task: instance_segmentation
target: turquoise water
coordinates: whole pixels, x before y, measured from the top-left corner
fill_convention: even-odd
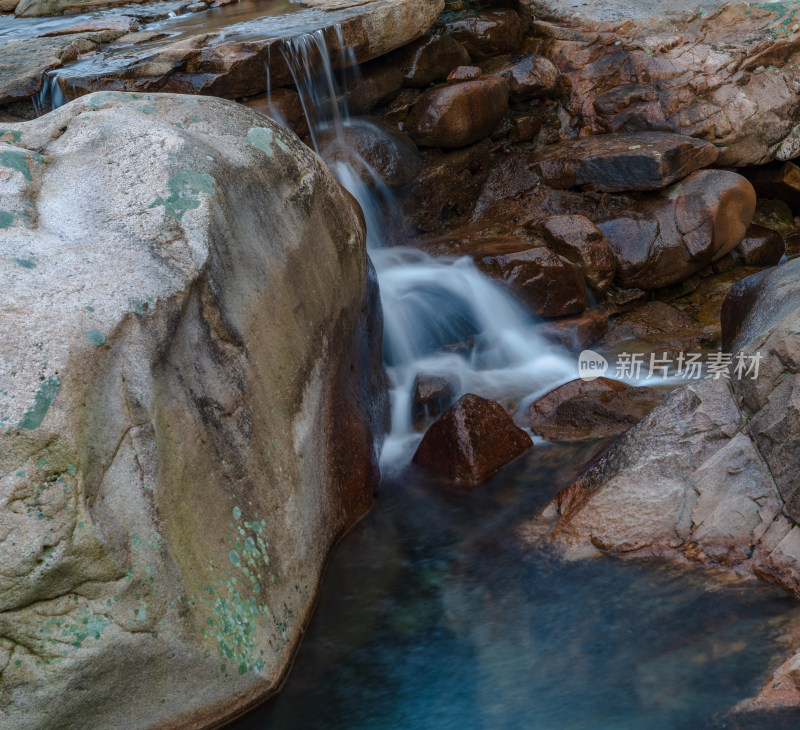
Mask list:
[[[724,715],[731,706],[754,693],[789,653],[782,639],[800,616],[797,603],[782,592],[758,582],[730,582],[705,571],[648,561],[623,561],[610,558],[564,563],[550,549],[533,549],[518,538],[520,524],[577,473],[590,455],[593,447],[543,447],[471,494],[456,493],[412,467],[384,479],[373,511],[339,544],[326,573],[317,610],[283,691],[232,727],[237,730],[396,729],[453,730],[509,728],[657,730],[714,727],[781,727],[776,716],[730,721]],[[785,727],[798,727],[794,715]]]

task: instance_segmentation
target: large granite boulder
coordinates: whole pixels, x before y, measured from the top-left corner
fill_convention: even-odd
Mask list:
[[[333,543],[369,506],[378,474],[375,445],[383,429],[385,395],[380,370],[380,313],[366,253],[361,212],[316,155],[288,130],[242,105],[217,99],[103,92],[80,99],[34,121],[5,127],[0,138],[0,576],[0,728],[215,727],[278,688],[311,612],[324,561]]]

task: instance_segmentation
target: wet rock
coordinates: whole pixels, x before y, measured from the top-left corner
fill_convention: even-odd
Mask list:
[[[41,34],[36,37],[50,37],[80,33],[90,33],[104,31],[119,31],[120,35],[129,34],[138,31],[138,26],[137,22],[134,18],[126,16],[113,16],[106,18],[98,18],[93,20],[89,20],[73,25],[49,31]]]
[[[533,156],[533,168],[546,184],[556,188],[582,187],[587,190],[611,192],[656,190],[665,187],[699,169],[714,163],[719,153],[712,145],[681,135],[659,132],[625,133],[567,140],[545,148]]]
[[[526,240],[508,236],[499,236],[480,239],[461,248],[460,252],[470,255],[482,271],[493,279],[503,282],[529,306],[535,314],[545,317],[555,317],[579,314],[586,308],[585,283],[579,267],[543,246],[533,246]]]
[[[589,134],[659,130],[675,132],[705,140],[720,148],[720,164],[733,167],[791,159],[798,155],[800,99],[796,68],[800,60],[799,33],[788,6],[766,3],[757,7],[719,1],[705,3],[703,18],[691,13],[687,4],[678,13],[672,3],[640,4],[633,14],[625,3],[581,3],[558,0],[524,0],[534,15],[534,42],[528,50],[547,56],[560,70],[571,90],[561,115],[571,132]]]
[[[278,688],[313,607],[323,565],[333,544],[369,507],[378,476],[376,440],[383,431],[386,397],[381,367],[381,319],[376,283],[368,268],[361,213],[318,157],[285,128],[240,104],[215,98],[106,92],[81,98],[31,122],[6,125],[0,149],[0,311],[0,416],[4,479],[0,488],[0,522],[10,539],[0,539],[0,636],[15,636],[14,661],[3,663],[0,714],[4,728],[217,726]],[[204,118],[200,128],[182,126],[188,114]],[[280,626],[272,619],[271,607],[281,606]],[[312,494],[313,509],[296,510]],[[246,618],[247,632],[232,627]]]
[[[432,89],[424,93],[415,104],[410,113],[405,128],[409,135],[421,146],[450,148],[468,146],[489,135],[502,119],[508,104],[508,87],[505,81],[497,77],[482,77],[475,80]]]
[[[445,27],[450,35],[463,44],[473,60],[479,60],[495,55],[516,52],[522,44],[523,30],[522,23],[517,13],[509,9],[497,9],[483,12],[447,23]]]
[[[620,381],[603,377],[593,380],[574,380],[553,390],[533,403],[515,417],[515,423],[550,441],[579,441],[605,438],[622,434],[638,422],[663,401],[664,394],[650,387],[634,387]]]
[[[360,69],[360,75],[348,85],[346,92],[346,99],[350,112],[358,115],[367,113],[380,106],[387,104],[396,98],[403,85],[403,75],[400,69],[383,61],[383,60],[362,65]]]
[[[760,226],[777,232],[784,236],[791,234],[795,229],[794,217],[790,206],[786,202],[779,200],[758,198],[753,218],[753,223]]]
[[[602,293],[608,290],[613,281],[617,266],[613,251],[599,229],[588,218],[578,215],[559,215],[534,222],[532,229],[542,236],[550,249],[580,266],[587,284],[597,292]]]
[[[353,120],[343,128],[341,136],[338,130],[332,128],[321,132],[317,136],[317,142],[322,157],[331,165],[341,160],[352,163],[364,182],[369,186],[381,182],[392,188],[400,188],[414,180],[422,166],[422,158],[412,140],[393,127],[376,119],[363,118]],[[353,154],[354,150],[358,156],[354,161]]]
[[[447,78],[447,82],[456,82],[473,80],[479,78],[483,73],[480,67],[474,66],[468,66],[459,66],[451,71]]]
[[[425,422],[431,419],[437,418],[446,410],[452,406],[459,388],[459,384],[454,378],[430,375],[418,375],[414,383],[411,409],[412,423],[416,424]]]
[[[749,182],[735,173],[719,170],[699,172],[661,192],[641,198],[633,210],[597,224],[614,252],[617,263],[616,281],[623,287],[649,289],[662,287],[677,283],[730,252],[741,242],[750,224],[755,206],[755,194]]]
[[[732,252],[737,263],[748,266],[773,266],[779,263],[785,252],[785,242],[782,236],[775,231],[753,224],[748,229],[744,239]]]
[[[448,34],[429,34],[396,52],[390,56],[389,62],[401,71],[404,85],[408,87],[424,88],[433,83],[444,81],[455,68],[469,64],[470,57],[463,45]]]
[[[309,131],[308,123],[298,92],[292,89],[279,88],[272,90],[270,94],[252,98],[242,102],[247,106],[278,121],[291,129],[300,137],[307,135]]]
[[[559,79],[558,69],[548,60],[540,55],[524,55],[512,56],[509,61],[494,72],[508,82],[510,94],[510,98],[514,101],[525,101],[546,96],[555,90]]]
[[[529,435],[515,425],[512,419],[499,404],[472,394],[466,394],[428,429],[413,458],[414,462],[435,472],[455,484],[466,486],[475,486],[486,480],[496,471],[531,448],[533,444]]]
[[[800,213],[800,168],[794,162],[786,162],[780,165],[776,164],[750,169],[744,173],[752,183],[759,198],[775,200],[780,200],[788,204],[794,214]]]
[[[577,317],[568,317],[544,322],[536,327],[537,334],[574,352],[579,352],[589,347],[603,337],[608,331],[608,316],[596,310],[586,310],[583,314]]]
[[[614,317],[605,341],[607,346],[618,350],[651,351],[662,357],[664,353],[674,358],[681,352],[699,352],[707,339],[701,326],[693,319],[675,307],[660,301],[650,301],[638,306],[631,311]],[[644,357],[643,376],[648,373],[649,357]],[[664,375],[659,370],[656,375]]]

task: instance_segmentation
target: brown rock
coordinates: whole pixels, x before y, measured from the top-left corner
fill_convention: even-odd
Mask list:
[[[350,121],[341,132],[331,128],[318,134],[316,139],[320,154],[329,165],[339,161],[345,161],[353,165],[367,185],[374,185],[380,182],[392,188],[400,188],[414,180],[422,166],[422,158],[413,141],[393,127],[377,119],[365,118],[357,118]]]
[[[106,18],[100,18],[53,30],[41,34],[36,37],[52,37],[80,33],[90,33],[102,31],[114,31],[118,32],[120,37],[125,34],[129,34],[138,31],[138,24],[134,18],[126,16],[113,16]]]
[[[522,43],[523,31],[522,23],[515,11],[508,9],[501,9],[482,12],[472,16],[450,22],[446,26],[447,32],[462,43],[473,59],[477,60],[504,53],[512,53],[518,50]]]
[[[432,375],[418,375],[414,384],[411,409],[412,423],[423,423],[430,419],[437,418],[452,405],[458,390],[459,385],[452,378]]]
[[[604,192],[643,191],[663,188],[697,170],[711,164],[717,159],[718,153],[714,146],[689,137],[664,132],[644,132],[631,134],[612,134],[567,140],[543,149],[533,157],[533,168],[547,185],[557,188],[581,187],[585,189]]]
[[[580,266],[587,284],[595,291],[602,293],[608,290],[612,283],[616,272],[616,262],[613,251],[599,229],[588,218],[578,215],[558,215],[534,223],[533,227],[544,239],[551,250]]]
[[[401,70],[395,66],[381,61],[361,65],[361,74],[347,86],[346,99],[350,112],[358,115],[367,113],[380,106],[387,104],[396,98],[403,85],[403,75]]]
[[[741,242],[750,223],[755,205],[755,194],[749,182],[735,173],[719,170],[699,172],[659,193],[641,198],[635,209],[597,224],[614,252],[617,263],[616,282],[623,287],[649,289],[662,287],[679,282],[730,252]]]
[[[591,381],[575,380],[555,389],[533,403],[514,418],[517,424],[550,441],[577,441],[603,438],[620,435],[637,423],[662,402],[664,395],[649,387],[634,387],[622,382],[603,377]]]
[[[596,310],[586,310],[583,314],[577,317],[571,317],[553,320],[537,325],[536,330],[537,334],[574,352],[579,352],[589,347],[603,337],[608,330],[608,316]]]
[[[453,69],[469,64],[470,58],[465,48],[459,42],[449,35],[437,35],[429,34],[406,46],[390,56],[390,63],[399,68],[403,77],[403,84],[408,87],[424,88],[433,83],[445,80]]]
[[[529,435],[515,425],[512,419],[499,404],[472,394],[466,394],[428,429],[413,458],[414,462],[431,470],[458,485],[474,486],[484,481],[500,468],[531,448],[533,444]]]
[[[527,303],[535,314],[545,317],[556,317],[582,313],[586,307],[585,283],[579,267],[543,246],[532,246],[528,241],[510,236],[485,237],[459,249],[473,258],[479,269],[492,278],[504,283]]]
[[[473,80],[479,78],[483,73],[480,67],[474,66],[459,66],[451,71],[447,78],[447,82],[456,82]]]
[[[432,89],[424,93],[413,107],[406,123],[406,130],[419,145],[431,147],[463,147],[477,142],[488,135],[502,119],[508,104],[508,87],[505,81],[497,77],[484,77],[474,80]]]
[[[748,229],[745,237],[742,241],[733,251],[733,256],[737,262],[747,266],[773,266],[779,263],[785,252],[785,242],[782,236],[775,231],[753,224]]]
[[[744,173],[751,182],[760,198],[780,200],[788,204],[794,214],[800,213],[800,168],[794,162],[786,162],[782,164],[775,163],[764,167],[752,168]]]
[[[243,102],[247,106],[278,121],[291,129],[300,137],[307,135],[309,131],[308,124],[298,92],[292,89],[282,88],[272,89],[269,95],[266,94],[258,97],[254,97]]]
[[[507,64],[506,64],[495,72],[509,83],[510,98],[515,101],[524,101],[545,96],[554,91],[557,85],[559,77],[559,72],[552,62],[541,56],[528,54],[524,55],[512,56]]]

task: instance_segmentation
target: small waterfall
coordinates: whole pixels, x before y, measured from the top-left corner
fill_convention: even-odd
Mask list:
[[[42,88],[33,98],[34,111],[37,117],[44,115],[67,103],[67,100],[58,82],[58,71],[50,71],[45,74]]]
[[[368,249],[378,275],[384,314],[384,361],[391,388],[392,428],[384,450],[384,463],[406,462],[419,438],[411,417],[415,382],[419,375],[445,376],[460,394],[471,392],[503,401],[523,403],[576,376],[576,363],[565,354],[535,333],[533,317],[505,289],[479,272],[470,258],[436,259],[418,250],[402,246],[387,247],[384,242],[396,240],[403,224],[393,193],[345,139],[349,126],[371,124],[365,119],[352,119],[347,105],[347,85],[358,79],[359,69],[352,49],[345,49],[341,33],[336,40],[342,50],[335,66],[322,30],[286,41],[280,48],[301,98],[315,150],[329,160],[330,167],[341,183],[359,202],[366,217]],[[365,169],[370,183],[364,183]],[[325,146],[319,145],[324,134]]]

